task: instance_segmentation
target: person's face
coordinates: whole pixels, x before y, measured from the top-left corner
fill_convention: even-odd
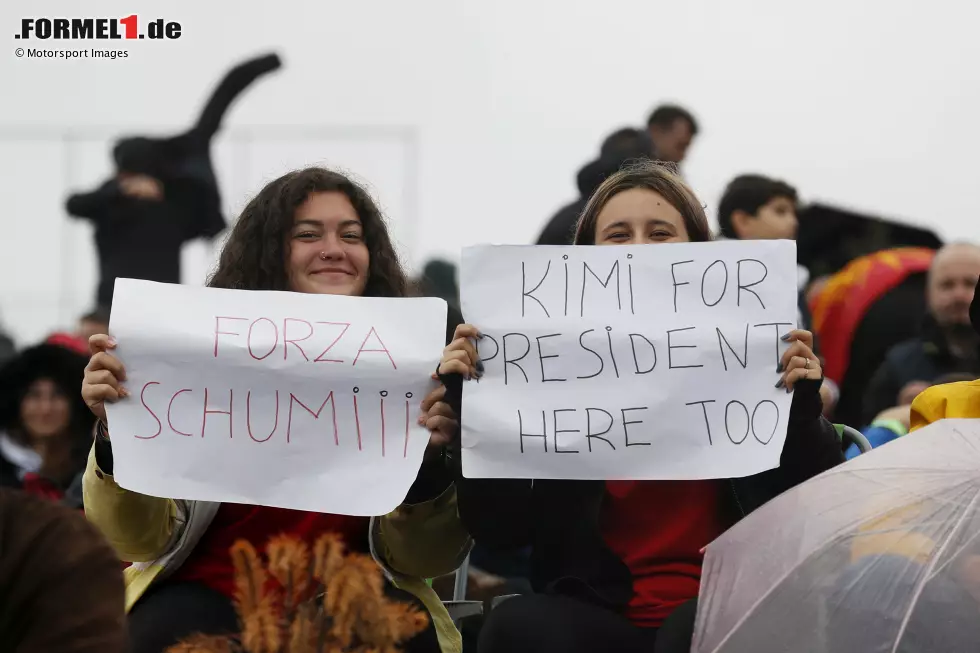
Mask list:
[[[643,188],[634,188],[616,194],[607,202],[598,215],[596,223],[595,245],[651,244],[677,242],[689,242],[690,238],[681,213],[662,196],[654,191]]]
[[[659,160],[673,162],[679,164],[683,161],[693,138],[691,126],[687,120],[678,117],[669,127],[652,126],[649,131],[655,148],[655,154]]]
[[[21,423],[28,436],[32,438],[49,438],[65,432],[69,426],[71,409],[69,400],[53,381],[49,379],[38,379],[31,384],[20,405],[20,415]]]
[[[368,280],[370,255],[364,236],[363,225],[347,196],[339,192],[322,192],[313,195],[297,209],[288,249],[288,269],[291,289],[296,292],[358,296],[362,295]]]
[[[930,312],[941,326],[971,326],[969,310],[980,275],[980,249],[964,246],[954,248],[939,252],[929,276],[927,298]]]
[[[734,226],[741,240],[795,239],[798,227],[795,202],[786,197],[775,197],[761,207],[753,217],[741,211],[733,218]]]

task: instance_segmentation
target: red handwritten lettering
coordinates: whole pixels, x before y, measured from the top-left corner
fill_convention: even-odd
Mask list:
[[[176,434],[190,437],[194,437],[192,433],[180,431],[173,425],[171,416],[173,404],[176,398],[181,394],[187,392],[192,392],[192,389],[181,389],[173,394],[168,405],[167,416],[169,428]]]
[[[251,425],[251,408],[250,401],[251,393],[250,389],[247,393],[246,402],[246,420],[249,437],[256,442],[266,442],[273,436],[278,426],[279,408],[279,391],[275,390],[275,420],[272,430],[269,435],[262,439],[257,438],[253,435]]]
[[[309,339],[313,336],[314,328],[308,321],[296,318],[285,318],[283,326],[284,360],[288,360],[288,345],[292,344],[298,349],[305,360],[310,361],[302,347],[296,343]],[[301,338],[292,339],[288,337],[288,325],[290,321],[299,322],[304,323],[309,329],[308,334]]]
[[[205,435],[207,419],[209,414],[221,414],[228,415],[229,419],[229,439],[233,438],[233,390],[229,389],[229,408],[227,411],[217,410],[209,410],[208,405],[208,395],[209,391],[207,387],[204,390],[204,407],[201,434],[202,439]]]
[[[238,317],[216,316],[215,319],[214,352],[214,357],[218,357],[218,335],[239,335],[241,333],[220,331],[220,319],[233,320],[246,320],[247,318]]]
[[[343,363],[343,361],[338,359],[327,359],[323,358],[337,343],[343,336],[350,327],[350,323],[332,322],[317,322],[317,324],[325,324],[335,326],[342,326],[344,327],[342,331],[313,362],[328,362]]]
[[[339,446],[339,433],[338,428],[334,393],[331,391],[326,398],[315,412],[313,411],[294,395],[290,392],[290,402],[288,414],[286,441],[290,443],[290,436],[292,420],[292,408],[294,402],[298,404],[316,419],[319,419],[320,414],[329,400],[331,404],[333,432],[335,445]]]
[[[134,435],[138,439],[152,439],[158,436],[162,431],[162,423],[156,415],[147,405],[144,395],[148,387],[152,385],[160,385],[160,382],[150,381],[145,384],[141,390],[140,399],[143,406],[150,414],[158,424],[158,429],[152,436],[146,436]]]
[[[252,322],[248,330],[247,341],[248,350],[253,359],[261,361],[273,353],[278,345],[278,328],[274,322],[268,318],[263,317],[257,319]],[[275,336],[275,340],[272,346],[268,352],[261,356],[256,356],[252,347],[252,332],[256,325],[263,321],[268,322],[274,330]]]
[[[385,353],[388,357],[394,369],[398,369],[388,350],[377,333],[375,327],[372,326],[361,345],[359,349],[352,365],[356,365],[358,359],[361,353],[373,352],[380,353]],[[368,340],[373,334],[382,348],[380,349],[365,349],[364,347]]]

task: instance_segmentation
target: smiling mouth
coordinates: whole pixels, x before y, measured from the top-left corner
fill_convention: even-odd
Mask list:
[[[314,271],[312,274],[317,275],[333,275],[335,274],[340,275],[353,276],[353,274],[349,271],[341,269],[335,269],[323,269]]]

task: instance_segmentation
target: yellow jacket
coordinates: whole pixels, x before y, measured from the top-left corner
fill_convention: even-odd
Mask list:
[[[912,403],[910,421],[911,431],[918,429],[945,418],[980,418],[980,380],[962,382],[933,386],[918,395]]]
[[[93,447],[83,479],[85,515],[98,526],[122,560],[134,563],[125,570],[127,612],[154,581],[165,578],[182,564],[208,528],[220,504],[210,502],[175,500],[146,496],[121,488],[110,475],[98,468]],[[458,568],[468,554],[472,544],[458,517],[455,487],[450,487],[439,497],[421,504],[399,506],[394,512],[379,518],[372,518],[370,544],[372,554],[395,585],[417,596],[427,608],[432,618],[443,653],[462,653],[462,642],[448,612],[425,579],[451,573]]]

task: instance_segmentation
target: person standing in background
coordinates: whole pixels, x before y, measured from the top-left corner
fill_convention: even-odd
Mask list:
[[[650,115],[647,122],[647,130],[651,139],[658,160],[674,163],[679,166],[683,163],[693,139],[699,133],[699,127],[693,115],[687,110],[679,106],[665,104],[657,107]]]
[[[278,55],[270,54],[242,63],[227,74],[209,99],[195,126],[185,133],[169,138],[130,137],[120,140],[113,149],[116,174],[94,191],[70,195],[65,206],[69,215],[93,221],[100,266],[97,306],[110,307],[116,276],[172,283],[180,283],[180,254],[183,243],[199,238],[211,239],[226,228],[225,220],[221,212],[218,186],[210,155],[210,142],[220,128],[223,117],[237,96],[261,76],[279,68],[281,64]]]
[[[607,177],[620,170],[623,165],[628,162],[655,158],[655,152],[649,135],[645,130],[626,127],[617,130],[605,138],[601,146],[599,157],[582,167],[577,174],[577,184],[580,194],[579,198],[563,207],[551,218],[537,240],[536,245],[573,245],[576,224],[588,199]]]
[[[869,383],[864,397],[864,416],[866,422],[887,408],[908,402],[931,386],[937,378],[948,374],[963,373],[980,378],[980,336],[971,324],[970,307],[975,298],[975,289],[980,278],[980,246],[967,243],[956,243],[945,246],[935,256],[928,274],[926,294],[929,313],[920,336],[898,344],[891,349]]]

